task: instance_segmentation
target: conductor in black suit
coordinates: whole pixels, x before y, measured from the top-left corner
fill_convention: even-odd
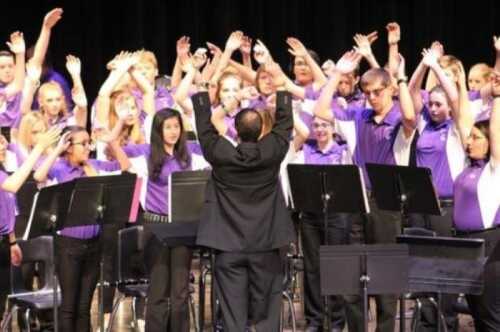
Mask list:
[[[221,306],[225,331],[235,332],[244,331],[246,325],[254,325],[258,331],[278,331],[283,275],[282,261],[278,249],[286,246],[295,239],[291,217],[286,207],[279,180],[280,165],[288,150],[293,122],[291,97],[288,92],[277,91],[275,121],[271,132],[261,138],[262,122],[260,114],[252,109],[243,109],[236,115],[235,124],[238,135],[237,147],[223,136],[219,135],[211,121],[211,107],[208,93],[202,92],[192,97],[196,120],[197,131],[204,157],[212,165],[212,175],[206,189],[206,201],[202,212],[198,233],[197,244],[215,249],[215,274],[217,295]]]

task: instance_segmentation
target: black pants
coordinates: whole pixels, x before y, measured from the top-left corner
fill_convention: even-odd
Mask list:
[[[118,232],[121,226],[117,224],[111,224],[102,226],[101,238],[102,248],[102,253],[104,280],[112,282],[116,281],[116,266],[117,252]],[[103,294],[104,301],[103,302],[104,313],[111,313],[113,305],[113,301],[115,293],[115,286],[110,287],[105,287]]]
[[[319,249],[320,245],[327,243],[330,245],[337,245],[348,244],[350,240],[351,222],[350,215],[346,214],[333,214],[328,217],[328,222],[327,241],[325,241],[324,217],[320,214],[303,213],[302,218],[301,229],[304,260],[304,295],[305,317],[308,327],[322,327],[324,318],[324,298],[320,293],[320,280]],[[345,317],[344,300],[342,296],[329,296],[328,303],[332,328],[343,329],[346,321]]]
[[[161,332],[165,331],[176,332],[189,332],[190,325],[189,318],[189,285],[192,250],[184,246],[172,248],[163,245],[153,236],[149,235],[146,243],[145,252],[146,265],[148,266],[150,279],[146,312],[146,332]]]
[[[61,236],[56,236],[56,269],[60,284],[62,299],[59,318],[60,323],[59,326],[60,330],[66,332],[80,331],[85,332],[91,330],[90,317],[90,312],[92,297],[95,290],[98,279],[100,252],[99,238],[85,240]]]
[[[474,321],[475,328],[477,332],[500,332],[500,262],[488,261],[485,266],[484,275],[484,287],[483,292],[480,296],[468,295],[467,299]],[[500,228],[487,231],[469,234],[459,234],[460,237],[473,238],[480,238],[485,240],[485,255],[490,256],[500,240]]]
[[[374,244],[377,243],[394,243],[397,235],[400,233],[401,225],[401,220],[400,213],[384,210],[380,210],[376,205],[374,199],[369,199],[371,213],[365,217],[365,227],[364,232],[366,236],[366,243]],[[390,295],[375,295],[376,304],[377,322],[376,332],[394,332],[395,326],[395,319],[397,308],[398,295],[394,294]],[[364,331],[363,320],[363,302],[361,297],[357,295],[345,296],[345,304],[348,327],[350,332]]]
[[[278,249],[268,251],[247,253],[241,252],[215,252],[215,279],[217,296],[220,302],[224,327],[224,331],[237,332],[244,332],[247,325],[255,325],[256,330],[266,332],[279,330],[283,275],[282,260]]]
[[[449,237],[453,236],[452,226],[453,224],[453,207],[451,206],[442,207],[443,215],[439,216],[416,214],[410,214],[409,219],[410,227],[418,227],[428,229],[434,231],[437,236],[442,236]],[[427,299],[422,299],[421,316],[416,318],[419,319],[419,331],[424,332],[430,332],[437,331],[438,328],[437,313],[435,306]],[[458,318],[457,313],[452,309],[457,300],[457,295],[451,294],[442,294],[441,299],[441,309],[445,319],[448,331],[450,332],[458,330]]]
[[[8,235],[2,235],[0,238],[0,314],[2,318],[5,310],[5,306],[8,294],[10,294],[10,252],[9,239]]]

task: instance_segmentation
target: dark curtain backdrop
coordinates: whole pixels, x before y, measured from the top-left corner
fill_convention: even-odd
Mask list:
[[[23,30],[28,46],[36,41],[43,17],[48,10],[61,6],[64,10],[63,18],[53,31],[50,48],[55,68],[64,73],[64,56],[69,53],[79,56],[83,63],[83,78],[90,100],[93,100],[106,74],[105,63],[121,50],[133,50],[144,47],[155,52],[159,62],[160,72],[170,74],[175,60],[175,41],[182,35],[191,36],[192,51],[210,41],[223,47],[228,34],[235,29],[240,29],[253,38],[259,38],[267,45],[275,58],[287,69],[290,60],[285,42],[286,36],[297,36],[307,47],[318,51],[322,61],[328,58],[336,59],[353,45],[352,37],[356,32],[367,33],[374,30],[379,30],[379,40],[372,46],[379,62],[384,64],[387,54],[385,24],[391,21],[398,21],[402,27],[401,53],[406,57],[409,76],[420,59],[420,51],[434,40],[440,40],[445,46],[446,53],[456,55],[463,60],[466,68],[477,62],[493,63],[492,35],[500,35],[500,0],[422,0],[418,1],[388,0],[327,0],[323,1],[303,0],[212,0],[208,1],[186,0],[171,1],[161,0],[126,1],[112,0],[81,0],[61,1],[39,0],[4,0],[0,14],[0,24],[1,38],[6,41],[10,32],[17,30]]]

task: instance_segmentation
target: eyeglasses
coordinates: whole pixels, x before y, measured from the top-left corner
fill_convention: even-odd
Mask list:
[[[312,128],[315,129],[321,129],[319,128],[324,129],[329,128],[331,125],[328,123],[312,123]]]
[[[89,148],[91,151],[94,147],[94,143],[89,141],[84,141],[80,142],[72,142],[72,145],[81,145],[86,148]]]
[[[387,87],[382,87],[380,88],[371,90],[371,91],[364,90],[363,92],[365,96],[369,97],[373,94],[374,97],[379,97],[386,88]]]

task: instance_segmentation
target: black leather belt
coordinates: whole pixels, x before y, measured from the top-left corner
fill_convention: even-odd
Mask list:
[[[168,215],[163,215],[145,211],[142,215],[143,219],[145,222],[156,223],[165,223],[169,222]]]
[[[497,230],[500,230],[500,226],[496,226],[491,228],[479,230],[467,230],[465,231],[455,230],[456,235],[459,236],[465,236],[474,234],[485,233]]]
[[[454,206],[454,202],[452,198],[440,198],[439,200],[441,208],[442,207],[452,207]]]

